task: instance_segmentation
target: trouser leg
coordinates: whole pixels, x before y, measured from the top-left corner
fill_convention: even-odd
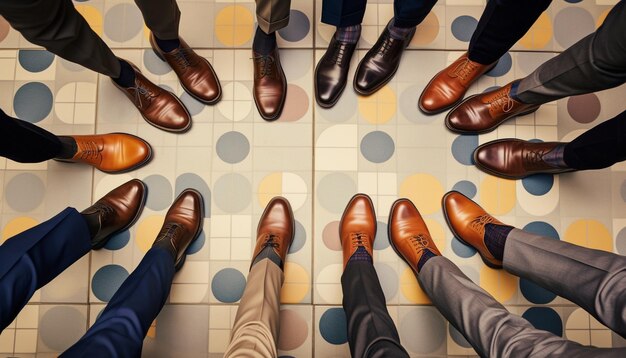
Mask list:
[[[341,28],[344,27],[357,25],[362,23],[366,8],[367,0],[323,0],[322,5],[322,9],[321,22]]]
[[[373,265],[368,262],[349,262],[346,267],[341,279],[343,294],[343,306],[347,316],[348,332],[348,339],[352,357],[409,357],[400,343],[400,339],[396,327],[387,310],[385,298]]]
[[[408,28],[414,27],[421,23],[437,2],[437,0],[422,0],[418,1],[412,0],[394,0],[394,25],[399,27]]]
[[[256,0],[256,11],[258,26],[267,34],[269,34],[279,30],[287,26],[289,22],[290,8],[291,0]]]
[[[277,357],[277,343],[279,332],[280,292],[284,278],[284,273],[277,265],[267,258],[253,265],[248,275],[246,287],[239,305],[231,335],[231,341],[223,357],[255,357],[262,358]]]
[[[494,0],[488,2],[470,41],[468,53],[470,59],[481,64],[486,65],[496,62],[501,57],[525,34],[541,14],[550,4],[552,0],[537,0],[529,1],[507,0]]]
[[[0,156],[22,163],[35,163],[40,162],[54,158],[61,152],[62,145],[59,139],[53,134],[29,122],[10,117],[0,109],[0,134],[2,137],[0,140]]]
[[[32,43],[44,47],[49,51],[67,60],[81,65],[102,74],[112,77],[118,77],[120,73],[120,65],[118,60],[111,50],[91,28],[84,18],[78,13],[71,0],[2,0],[0,4],[0,13],[10,24],[16,30]]]
[[[626,5],[625,1],[620,1],[608,14],[602,26],[594,33],[587,36],[558,55],[543,64],[532,73],[520,81],[516,94],[517,98],[526,103],[541,104],[565,97],[574,95],[594,92],[618,86],[626,82]]]
[[[143,15],[144,20],[147,26],[154,34],[158,38],[164,40],[171,40],[179,38],[180,11],[175,0],[135,0],[136,3]]]
[[[74,208],[68,208],[52,218],[7,240],[0,248],[0,332],[12,322],[20,311],[27,303],[35,291],[48,283],[79,259],[91,250],[91,240],[87,224],[81,215]]]
[[[65,357],[140,357],[143,341],[151,324],[160,312],[168,297],[175,272],[174,259],[170,252],[162,248],[157,247],[149,250],[138,266],[117,291],[94,324],[80,340],[60,356]]]
[[[479,355],[487,357],[623,357],[626,353],[626,348],[604,349],[586,347],[559,337],[547,331],[534,328],[526,319],[510,313],[504,307],[485,291],[475,284],[450,261],[444,257],[440,256],[429,259],[424,265],[418,276],[421,286],[439,310],[457,330],[463,334]],[[532,257],[533,264],[540,259]]]

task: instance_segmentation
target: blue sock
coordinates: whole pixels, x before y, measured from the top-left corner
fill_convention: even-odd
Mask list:
[[[170,52],[180,47],[180,41],[179,39],[165,40],[159,39],[158,37],[154,36],[157,46],[164,52]]]
[[[257,53],[264,55],[269,55],[277,46],[276,39],[276,35],[274,32],[270,34],[266,34],[266,33],[262,31],[260,27],[257,27],[253,43],[253,50]]]
[[[126,88],[135,86],[135,71],[129,63],[119,58],[121,69],[119,77],[113,79],[117,84],[121,86]]]
[[[503,261],[504,249],[505,245],[507,236],[514,227],[505,225],[495,224],[485,224],[485,234],[484,241],[487,248],[492,255],[498,260]]]
[[[427,249],[425,249],[423,254],[420,258],[417,264],[417,268],[418,272],[421,271],[421,270],[423,266],[430,258],[438,256],[431,251]]]
[[[357,261],[373,263],[372,257],[371,256],[363,246],[357,248],[357,249],[350,258],[348,262],[348,263]]]

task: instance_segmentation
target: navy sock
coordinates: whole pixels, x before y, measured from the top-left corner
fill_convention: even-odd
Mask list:
[[[154,36],[157,46],[164,52],[170,52],[180,47],[180,41],[179,39],[165,40],[159,39],[158,37]]]
[[[357,261],[373,263],[372,257],[371,256],[364,247],[361,246],[357,248],[357,249],[349,259],[348,263]]]
[[[63,159],[69,159],[73,157],[76,153],[78,149],[76,141],[72,137],[68,136],[58,136],[59,141],[62,143],[61,151],[57,154],[56,158]]]
[[[421,270],[423,266],[430,258],[438,256],[431,251],[427,249],[425,249],[423,254],[420,258],[417,264],[417,268],[418,272],[421,271]]]
[[[274,263],[282,270],[284,265],[283,261],[271,246],[267,246],[255,257],[253,262],[251,266],[255,265],[256,264],[264,259],[268,259]]]
[[[514,227],[505,225],[495,224],[485,224],[485,237],[484,241],[487,248],[492,255],[497,259],[501,261],[503,260],[504,250],[505,245],[507,236]]]
[[[131,65],[125,60],[119,59],[120,65],[121,65],[121,69],[119,77],[113,79],[117,84],[121,86],[126,88],[135,86],[135,71]]]
[[[560,168],[569,168],[569,166],[565,163],[564,158],[564,152],[566,144],[562,144],[557,146],[549,152],[542,156],[543,161],[552,166]]]
[[[390,31],[391,37],[397,40],[402,40],[408,36],[408,34],[415,28],[411,27],[407,28],[395,26],[395,20],[391,22],[390,22],[387,28]]]
[[[257,27],[253,43],[253,50],[257,53],[264,55],[269,55],[277,46],[275,33],[267,34],[262,31],[260,27]]]
[[[517,91],[519,86],[520,80],[516,80],[512,83],[510,93],[509,92],[509,97],[518,102],[523,103],[525,103],[517,97]]]

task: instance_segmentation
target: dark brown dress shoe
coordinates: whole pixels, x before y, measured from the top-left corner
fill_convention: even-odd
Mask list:
[[[532,113],[538,109],[541,105],[525,104],[510,98],[511,82],[505,86],[495,90],[469,97],[448,113],[445,120],[445,124],[451,131],[464,134],[478,134],[492,131],[503,122],[511,118]]]
[[[334,34],[332,39],[325,54],[320,60],[315,71],[315,92],[317,103],[324,108],[329,108],[335,105],[339,99],[346,85],[351,59],[356,48],[356,43],[349,43],[338,41]]]
[[[257,238],[251,261],[251,267],[257,257],[265,248],[270,247],[272,248],[281,261],[281,269],[295,234],[295,222],[292,209],[288,200],[282,197],[274,197],[267,205],[259,221],[257,229]]]
[[[520,179],[535,174],[541,173],[556,174],[575,170],[567,167],[560,167],[552,165],[544,161],[544,156],[558,146],[567,143],[553,142],[532,142],[515,139],[501,139],[486,143],[480,146],[475,150],[473,155],[476,166],[480,169],[490,174],[507,179]]]
[[[90,207],[82,211],[81,214],[86,216],[91,215],[96,215],[98,219],[99,227],[96,233],[92,238],[92,249],[101,249],[112,236],[129,228],[137,219],[140,215],[146,199],[147,189],[145,185],[141,180],[133,179],[112,190]]]
[[[254,71],[254,80],[253,97],[258,110],[262,118],[268,121],[272,121],[279,118],[285,103],[287,92],[287,83],[286,78],[280,63],[278,47],[269,55],[262,55],[253,51]]]
[[[127,96],[140,112],[144,119],[150,124],[160,129],[171,132],[179,133],[187,131],[191,126],[191,116],[181,101],[173,94],[156,85],[147,79],[134,64],[129,62],[135,71],[135,86],[126,88],[119,85],[113,81],[113,84],[123,92]]]
[[[196,54],[187,44],[182,38],[179,38],[180,43],[180,47],[170,52],[163,52],[156,43],[153,35],[151,32],[149,40],[155,54],[162,60],[168,63],[177,75],[184,90],[200,102],[210,105],[217,103],[220,99],[222,94],[220,83],[214,70],[207,59]]]
[[[94,135],[80,135],[70,136],[76,142],[77,150],[74,156],[70,159],[56,159],[57,161],[82,163],[90,165],[103,172],[113,174],[131,171],[139,168],[148,163],[152,157],[152,150],[150,145],[142,139],[133,135],[122,133],[110,133],[112,134]]]
[[[403,39],[399,40],[392,38],[387,26],[375,44],[366,54],[359,64],[354,79],[354,88],[356,92],[364,96],[368,96],[374,93],[386,84],[392,79],[398,68],[404,51],[411,41],[415,33],[415,28]]]
[[[339,233],[343,251],[343,257],[344,269],[352,256],[359,247],[363,247],[373,259],[373,245],[375,238],[377,227],[377,222],[373,204],[370,197],[364,194],[356,194],[349,202],[346,207],[342,216],[339,228]]]
[[[502,261],[495,258],[489,251],[484,241],[485,231],[485,224],[505,225],[486,212],[483,208],[459,192],[452,191],[443,196],[442,203],[444,215],[451,230],[455,237],[465,244],[472,247],[478,251],[482,259],[486,265],[492,268],[502,268]]]
[[[419,99],[418,106],[423,113],[430,114],[436,114],[446,110],[459,103],[463,98],[468,88],[484,74],[494,67],[497,62],[489,65],[482,65],[469,59],[467,53],[465,53],[450,65],[435,75],[424,89]]]
[[[169,251],[175,259],[175,265],[177,271],[183,266],[185,261],[187,248],[199,235],[203,227],[204,211],[202,195],[197,191],[193,189],[185,189],[177,198],[168,210],[162,227],[152,247],[161,247]]]
[[[415,274],[418,274],[418,263],[426,250],[430,250],[434,255],[441,255],[433,240],[425,223],[420,213],[411,201],[403,198],[395,201],[391,208],[389,216],[388,233],[391,245],[395,251],[409,266],[413,270]]]

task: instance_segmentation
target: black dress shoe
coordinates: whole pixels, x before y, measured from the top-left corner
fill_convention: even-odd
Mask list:
[[[361,61],[357,69],[354,79],[354,88],[356,92],[364,96],[368,96],[374,93],[390,81],[398,69],[403,52],[411,41],[415,33],[415,27],[403,40],[393,39],[387,25],[378,40]]]
[[[350,43],[338,41],[334,35],[325,54],[320,60],[317,66],[315,74],[315,90],[316,100],[319,105],[324,108],[329,108],[335,105],[339,99],[346,85],[351,59],[356,48],[356,43]]]

